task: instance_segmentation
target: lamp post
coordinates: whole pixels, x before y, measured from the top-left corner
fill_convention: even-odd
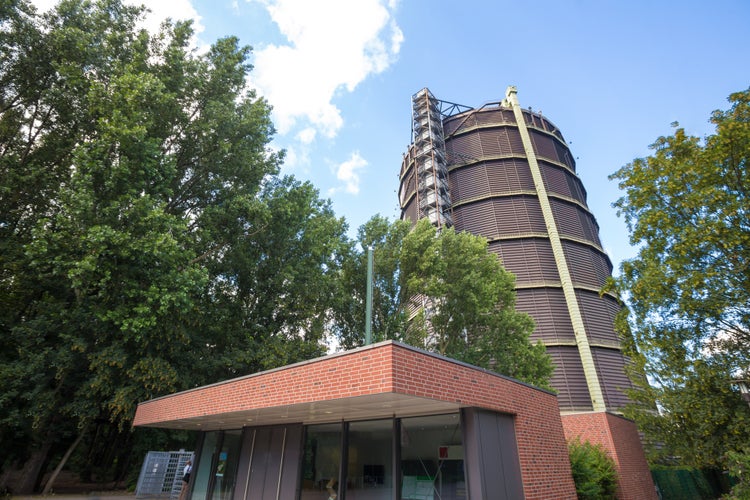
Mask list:
[[[372,326],[372,311],[373,289],[373,249],[371,245],[367,250],[367,274],[366,297],[366,314],[365,337],[365,345],[371,344],[372,340],[371,330]]]

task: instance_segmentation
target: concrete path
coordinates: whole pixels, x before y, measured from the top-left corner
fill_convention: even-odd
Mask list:
[[[17,496],[10,496],[11,500],[146,500],[159,498],[168,500],[168,497],[136,497],[134,493],[122,491],[108,491],[98,492],[94,491],[86,494],[61,494],[39,495]]]

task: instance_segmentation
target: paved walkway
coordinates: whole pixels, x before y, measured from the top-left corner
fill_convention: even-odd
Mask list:
[[[11,500],[137,500],[146,500],[150,497],[136,497],[134,493],[122,491],[108,491],[98,492],[94,491],[89,493],[81,494],[61,494],[39,495],[17,496],[11,496]],[[152,497],[155,498],[168,498],[166,497]]]

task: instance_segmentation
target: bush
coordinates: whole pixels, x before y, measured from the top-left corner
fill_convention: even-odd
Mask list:
[[[617,487],[617,476],[614,463],[600,445],[593,445],[587,441],[582,443],[579,439],[568,443],[572,471],[577,494],[579,500],[592,500],[615,499]]]
[[[727,459],[730,475],[736,482],[729,495],[722,498],[734,500],[741,500],[750,498],[750,448],[740,452],[731,451],[727,453]]]

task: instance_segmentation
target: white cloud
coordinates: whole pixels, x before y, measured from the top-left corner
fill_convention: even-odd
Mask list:
[[[358,151],[354,151],[351,155],[349,159],[338,165],[335,169],[337,179],[343,183],[343,187],[333,189],[329,190],[329,195],[342,190],[348,193],[357,195],[359,192],[359,186],[360,182],[359,171],[368,165],[368,162],[360,155]]]
[[[201,17],[193,6],[191,0],[163,0],[148,2],[141,0],[123,0],[123,3],[131,5],[138,5],[145,4],[150,11],[144,23],[146,28],[152,33],[158,32],[159,27],[162,21],[167,18],[177,21],[192,19],[195,35],[198,35],[205,30],[201,22]]]
[[[312,127],[307,127],[299,132],[296,137],[298,141],[304,144],[309,144],[313,142],[317,133],[316,129]]]
[[[343,124],[341,112],[333,102],[337,92],[351,91],[370,75],[380,73],[394,62],[403,40],[403,34],[391,16],[396,3],[392,0],[248,0],[262,3],[289,43],[285,45],[270,45],[256,50],[251,82],[273,106],[274,121],[280,134],[287,134],[301,120],[328,137],[334,137]]]
[[[143,0],[123,0],[123,4],[139,6],[145,4],[150,11],[146,13],[142,26],[152,33],[157,33],[161,24],[166,18],[170,18],[175,21],[193,19],[193,26],[196,36],[205,29],[201,22],[201,17],[197,12],[193,6],[191,0],[160,0],[157,2],[147,2]],[[39,12],[45,12],[49,10],[57,4],[60,0],[31,0],[31,3],[37,8]]]
[[[49,10],[58,3],[59,0],[31,0],[30,4],[34,5],[39,12],[45,12]]]
[[[309,152],[309,148],[302,144],[300,145],[292,145],[284,148],[285,150],[285,157],[282,169],[304,173],[309,172],[310,161]]]

